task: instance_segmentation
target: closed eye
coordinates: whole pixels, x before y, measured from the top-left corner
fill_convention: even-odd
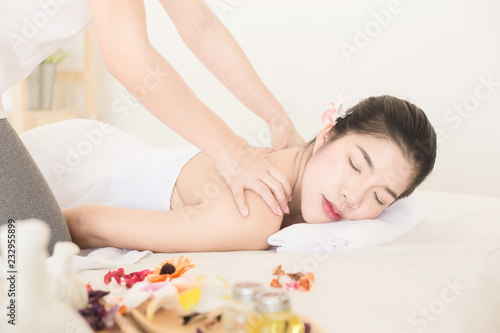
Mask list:
[[[379,199],[375,191],[374,194],[375,200],[378,204],[383,206],[384,205]]]
[[[359,173],[361,173],[359,169],[356,168],[352,162],[351,158],[349,158],[348,161],[352,169]]]

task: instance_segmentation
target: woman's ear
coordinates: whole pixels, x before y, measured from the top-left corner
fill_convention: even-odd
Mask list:
[[[327,123],[323,128],[318,134],[315,141],[313,149],[313,154],[322,146],[327,142],[330,137],[331,137],[330,132],[335,125],[335,123]]]

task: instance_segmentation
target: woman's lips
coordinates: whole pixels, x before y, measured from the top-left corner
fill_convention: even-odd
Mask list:
[[[339,215],[334,208],[333,204],[330,202],[323,196],[322,199],[322,204],[323,210],[327,216],[331,221],[335,221],[341,219],[342,217],[343,216]]]

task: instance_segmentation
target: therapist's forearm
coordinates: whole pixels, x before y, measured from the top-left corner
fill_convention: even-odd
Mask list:
[[[220,21],[215,18],[201,30],[188,34],[180,33],[186,44],[204,65],[224,86],[248,108],[269,124],[275,122],[277,117],[281,119],[285,112],[282,106],[265,85],[258,75],[243,51],[235,39]]]
[[[194,93],[176,71],[158,52],[151,48],[150,50],[141,52],[121,63],[116,64],[111,72],[120,83],[147,109],[156,117],[183,137],[215,159],[219,158],[221,154],[230,154],[237,151],[245,145],[244,140],[233,132],[224,121],[209,109]]]
[[[145,9],[143,1],[131,0],[88,0],[88,5],[100,50],[107,70],[147,109],[160,120],[183,137],[207,153],[215,160],[219,160],[226,155],[235,155],[233,151],[245,142],[238,136],[215,114],[204,105],[191,90],[175,70],[154,48],[148,40]],[[180,4],[175,0],[173,4]]]

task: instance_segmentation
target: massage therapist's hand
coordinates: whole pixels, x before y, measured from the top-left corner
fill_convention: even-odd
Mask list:
[[[278,215],[289,214],[288,203],[292,193],[291,187],[286,176],[279,171],[274,167],[255,149],[249,146],[243,139],[239,144],[236,150],[222,154],[215,160],[216,166],[223,176],[231,189],[236,203],[239,210],[245,218],[250,214],[243,190],[251,190],[259,194],[273,212]]]

